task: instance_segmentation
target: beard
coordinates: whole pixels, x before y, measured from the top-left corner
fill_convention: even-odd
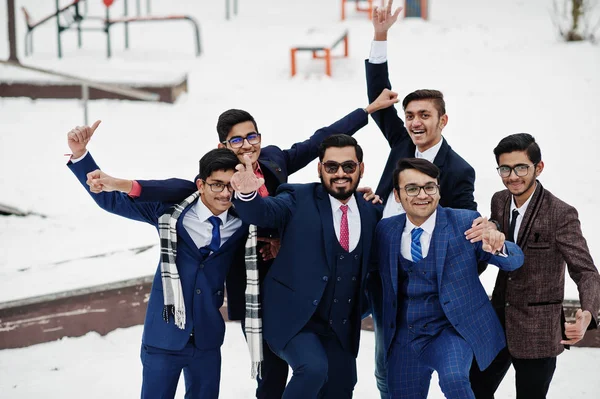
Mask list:
[[[526,186],[523,190],[521,190],[518,192],[513,192],[509,190],[513,196],[518,197],[519,197],[528,191],[531,187],[535,185],[537,179],[535,178],[533,178]]]
[[[331,178],[327,184],[324,179],[322,174],[320,177],[321,182],[327,193],[336,199],[342,201],[347,199],[355,193],[357,188],[360,181],[360,177],[357,178],[355,182],[351,177],[345,178]],[[333,183],[338,180],[350,180],[350,187],[347,189],[343,188],[337,189],[333,187]]]

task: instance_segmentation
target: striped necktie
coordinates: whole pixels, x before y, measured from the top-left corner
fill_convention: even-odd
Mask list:
[[[423,232],[423,229],[419,227],[415,227],[411,232],[411,253],[413,261],[416,263],[423,259],[420,238]]]

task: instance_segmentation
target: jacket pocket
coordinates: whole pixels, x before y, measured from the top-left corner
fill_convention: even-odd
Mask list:
[[[544,306],[549,305],[562,304],[562,302],[564,301],[556,299],[558,300],[543,301],[541,302],[530,302],[526,305],[531,306]]]
[[[550,243],[548,242],[529,242],[528,241],[527,246],[528,249],[539,250],[549,249],[550,247]]]
[[[295,289],[288,284],[284,282],[283,282],[275,277],[272,277],[272,280],[282,286],[290,290],[295,292]]]

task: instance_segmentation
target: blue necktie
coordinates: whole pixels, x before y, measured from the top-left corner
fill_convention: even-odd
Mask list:
[[[221,241],[220,234],[220,229],[221,219],[215,216],[211,216],[208,220],[213,226],[212,232],[212,236],[211,241],[208,246],[200,248],[200,251],[203,256],[206,257],[211,253],[209,252],[214,252],[218,250],[220,246]]]
[[[415,227],[411,232],[411,253],[413,261],[416,263],[423,259],[420,238],[423,232],[423,229],[419,227]]]

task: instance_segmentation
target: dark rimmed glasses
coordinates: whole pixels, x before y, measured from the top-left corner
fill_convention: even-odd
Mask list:
[[[508,178],[511,174],[514,170],[515,175],[519,177],[523,177],[527,175],[529,171],[529,168],[537,166],[535,163],[530,165],[524,164],[518,164],[513,167],[503,165],[496,168],[499,175],[503,178]]]
[[[415,184],[410,184],[400,188],[405,190],[407,195],[413,197],[417,197],[420,193],[421,189],[428,195],[435,195],[438,191],[439,185],[433,183],[429,183],[423,186],[419,186]]]
[[[238,136],[233,137],[230,139],[222,142],[222,144],[228,144],[233,148],[241,148],[244,144],[244,139],[251,145],[255,145],[261,142],[261,133],[251,133],[244,137]]]
[[[341,163],[334,161],[329,161],[325,162],[321,162],[321,164],[324,168],[326,173],[331,174],[336,174],[340,167],[342,167],[343,172],[347,174],[351,174],[355,172],[357,168],[360,164],[360,162],[349,161],[345,161]]]
[[[207,185],[210,186],[211,191],[217,193],[223,192],[226,187],[229,191],[231,194],[234,191],[231,185],[232,184],[214,183],[209,183],[205,181],[203,182]]]

